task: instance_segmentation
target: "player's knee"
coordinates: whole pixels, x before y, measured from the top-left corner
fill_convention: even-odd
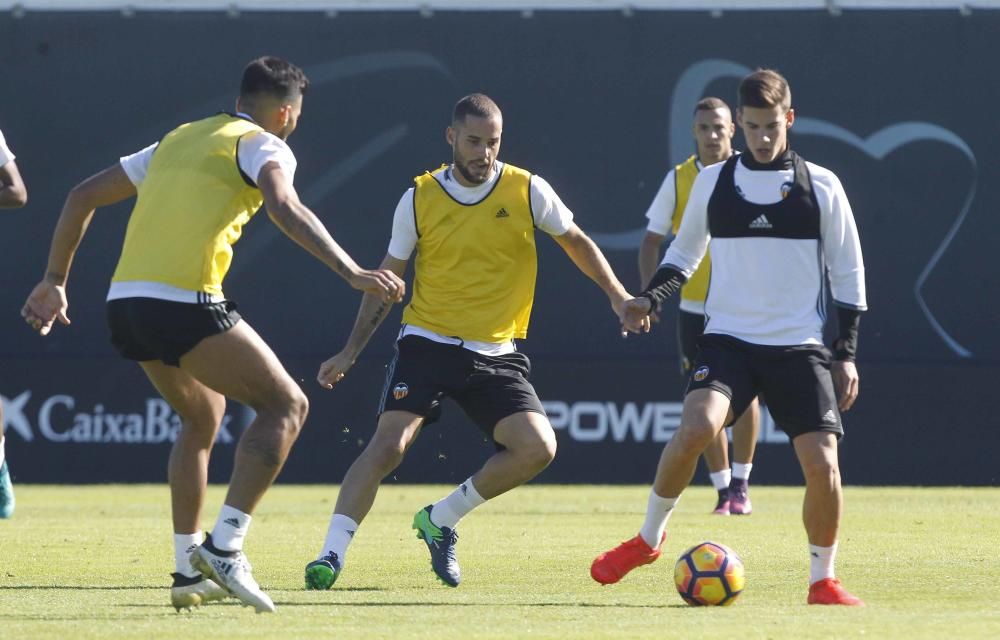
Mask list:
[[[820,486],[835,486],[840,484],[840,475],[838,466],[835,462],[824,457],[818,457],[811,460],[803,461],[802,465],[803,471],[807,484],[814,484]]]
[[[506,444],[507,449],[517,457],[525,468],[533,469],[537,472],[547,467],[554,459],[557,447],[556,439],[552,430],[539,431],[523,435],[512,442]]]
[[[537,459],[542,468],[546,467],[554,460],[557,449],[557,441],[554,432],[550,432],[543,434],[537,447]]]
[[[291,384],[284,389],[278,391],[267,409],[263,412],[258,411],[258,413],[270,414],[273,419],[269,421],[274,425],[276,431],[280,431],[283,437],[296,437],[304,424],[309,410],[309,400],[297,385]]]
[[[208,448],[212,446],[225,414],[225,403],[218,407],[205,407],[197,409],[181,409],[178,414],[181,420],[181,429],[179,437],[185,443],[202,448]]]
[[[366,451],[367,456],[371,463],[380,471],[387,474],[393,470],[402,462],[406,449],[406,444],[402,438],[376,434],[376,436],[369,444]]]
[[[676,446],[680,447],[685,452],[694,456],[700,455],[703,450],[714,440],[717,430],[706,421],[704,422],[694,422],[682,425],[675,435],[672,440],[676,442]]]
[[[297,432],[304,425],[309,411],[309,402],[308,398],[302,390],[296,385],[290,395],[288,401],[288,413],[289,417]]]
[[[554,438],[551,440],[540,438],[528,446],[524,447],[520,450],[520,456],[526,466],[539,471],[547,467],[554,459],[556,451],[556,444]]]

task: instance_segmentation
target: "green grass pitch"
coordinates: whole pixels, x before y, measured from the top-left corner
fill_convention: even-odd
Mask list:
[[[344,572],[332,592],[303,591],[303,567],[319,551],[337,487],[277,486],[269,493],[254,519],[246,548],[259,581],[277,603],[277,615],[259,615],[229,602],[177,614],[169,605],[169,573],[173,568],[167,487],[163,486],[19,486],[15,518],[0,522],[0,639],[234,638],[387,638],[463,640],[469,638],[736,638],[1000,638],[1000,489],[847,487],[838,573],[849,589],[869,603],[865,609],[805,606],[808,560],[800,519],[802,488],[752,486],[753,516],[723,518],[709,515],[715,492],[700,486],[687,491],[671,521],[663,559],[634,572],[617,585],[602,588],[588,577],[593,556],[635,534],[642,521],[648,487],[528,486],[491,501],[461,522],[458,552],[464,583],[455,590],[440,585],[431,573],[425,547],[409,528],[413,512],[448,492],[449,486],[385,486],[351,547]],[[709,538],[736,549],[747,567],[747,590],[729,608],[693,608],[682,603],[672,584],[673,560],[688,546]],[[210,528],[224,489],[211,487],[204,525]]]

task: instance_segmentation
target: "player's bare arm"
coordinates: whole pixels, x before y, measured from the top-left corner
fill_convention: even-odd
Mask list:
[[[647,230],[640,244],[638,258],[638,263],[640,282],[640,287],[644,288],[649,283],[659,264],[660,258],[660,248],[665,240],[666,236]],[[658,322],[659,318],[655,312],[651,312],[649,316],[652,322]]]
[[[24,206],[27,201],[27,190],[14,161],[9,161],[0,168],[0,208],[19,208]]]
[[[614,273],[603,254],[597,246],[575,223],[571,223],[569,229],[563,234],[553,237],[579,269],[599,286],[607,295],[616,314],[620,315],[624,302],[632,297],[625,289]]]
[[[117,203],[136,195],[136,189],[120,164],[116,163],[82,182],[71,190],[65,202],[54,232],[45,276],[33,289],[21,311],[21,315],[30,326],[44,336],[48,334],[56,320],[68,326],[66,284],[74,256],[97,208]]]
[[[405,293],[405,284],[396,274],[385,270],[367,270],[360,268],[348,254],[336,242],[316,215],[301,203],[294,188],[277,162],[271,161],[262,167],[258,177],[258,185],[262,192],[269,216],[282,232],[345,279],[352,287],[370,293],[375,293],[390,302],[399,302]]]
[[[638,262],[640,281],[640,287],[644,288],[648,285],[659,265],[660,261],[660,248],[665,240],[666,236],[650,231],[646,231],[640,245],[639,251]]]
[[[391,311],[392,303],[378,296],[365,292],[353,328],[345,346],[339,353],[322,363],[317,378],[321,386],[330,389],[346,375],[378,327]],[[408,262],[394,257],[387,253],[379,268],[390,272],[400,278],[404,275]]]

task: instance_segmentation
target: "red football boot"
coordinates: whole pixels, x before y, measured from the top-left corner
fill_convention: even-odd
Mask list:
[[[807,600],[808,604],[836,605],[857,606],[865,606],[865,603],[860,599],[846,591],[842,586],[840,580],[835,578],[825,578],[814,583],[810,586]]]
[[[652,563],[661,556],[660,547],[653,549],[638,535],[609,551],[600,554],[593,562],[591,568],[591,575],[594,580],[604,585],[616,583],[636,567]],[[665,533],[660,544],[661,548],[665,537]]]

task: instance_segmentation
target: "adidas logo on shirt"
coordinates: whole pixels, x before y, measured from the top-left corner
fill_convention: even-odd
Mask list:
[[[495,217],[498,218],[504,218],[509,217],[509,215],[505,208],[502,208],[496,212]]]
[[[773,226],[764,214],[762,214],[752,221],[749,226],[750,229],[771,229]]]

